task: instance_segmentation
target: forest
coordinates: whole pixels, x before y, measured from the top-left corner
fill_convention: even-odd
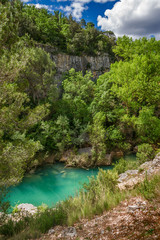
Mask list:
[[[57,11],[53,16],[44,9],[37,9],[33,6],[27,6],[18,0],[13,1],[1,0],[0,5],[0,120],[0,180],[8,186],[19,182],[27,171],[45,162],[45,157],[54,152],[57,161],[65,152],[70,151],[70,161],[73,166],[95,166],[104,163],[105,155],[111,151],[120,150],[125,153],[131,151],[138,146],[143,158],[151,158],[159,148],[160,140],[160,104],[159,100],[160,84],[160,41],[156,41],[155,38],[148,39],[144,38],[137,40],[125,36],[116,40],[112,32],[102,32],[96,29],[92,23],[76,22],[71,16],[67,17]],[[56,68],[49,55],[41,48],[37,47],[37,43],[53,45],[57,52],[64,52],[68,54],[78,55],[82,54],[91,55],[97,55],[107,51],[114,62],[109,71],[100,76],[97,81],[93,81],[92,73],[87,71],[85,75],[72,69],[65,74],[60,85],[54,78]],[[92,147],[92,155],[89,159],[86,155],[77,158],[77,150],[81,147]]]
[[[99,171],[97,178],[91,178],[89,184],[85,184],[83,189],[77,197],[66,200],[55,209],[46,210],[42,208],[42,212],[36,217],[26,218],[22,221],[17,222],[9,221],[0,228],[0,235],[12,236],[20,233],[20,236],[12,239],[32,239],[47,231],[52,225],[71,224],[83,217],[90,217],[113,207],[130,194],[134,195],[140,193],[145,197],[152,199],[155,195],[155,189],[159,185],[160,179],[155,177],[151,182],[147,180],[131,193],[129,190],[120,192],[116,187],[118,174],[138,166],[146,161],[152,160],[160,150],[160,42],[153,38],[148,39],[144,37],[136,40],[126,36],[116,38],[112,31],[103,32],[97,29],[92,22],[87,22],[83,19],[78,23],[70,16],[68,17],[56,10],[53,15],[44,9],[38,9],[24,4],[19,0],[0,0],[0,212],[6,212],[9,206],[8,202],[4,202],[9,187],[21,182],[25,174],[36,167],[44,164],[47,157],[53,154],[56,162],[66,155],[68,159],[66,163],[73,167],[89,168],[107,164],[106,155],[120,150],[123,154],[137,152],[138,165],[134,162],[130,167],[122,158],[112,171]],[[76,56],[98,56],[107,52],[111,63],[110,70],[101,75],[95,80],[92,73],[88,70],[86,73],[78,72],[73,68],[64,74],[60,80],[55,79],[56,69],[55,63],[51,59],[50,54],[45,51],[45,46],[51,46],[54,50],[54,54],[63,53]],[[91,148],[91,155],[84,154],[78,155],[79,148]]]

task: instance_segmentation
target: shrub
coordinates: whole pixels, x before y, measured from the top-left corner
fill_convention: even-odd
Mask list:
[[[141,195],[145,197],[146,199],[151,200],[156,197],[156,196],[158,193],[158,189],[160,185],[159,186],[160,182],[160,175],[155,175],[149,182],[148,176],[147,178],[147,173],[144,181],[145,182],[142,182],[138,188],[138,192],[142,194]]]
[[[119,161],[112,165],[114,165],[114,171],[115,171],[119,172],[117,173],[120,174],[128,170],[134,169],[138,168],[139,164],[139,162],[137,161],[131,160],[127,161],[123,158],[122,157]]]
[[[153,159],[155,155],[153,148],[150,144],[145,143],[138,146],[138,151],[136,155],[137,158],[140,164],[145,163],[143,162],[149,161]]]

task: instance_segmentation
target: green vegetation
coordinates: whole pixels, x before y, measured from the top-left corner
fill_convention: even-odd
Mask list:
[[[160,187],[160,175],[156,175],[150,179],[146,176],[146,179],[141,183],[131,190],[126,190],[120,191],[116,185],[118,175],[118,171],[122,172],[123,171],[121,167],[123,161],[121,161],[121,164],[116,164],[114,170],[109,171],[107,172],[101,169],[100,169],[98,174],[96,178],[90,178],[89,183],[84,185],[80,192],[77,196],[73,198],[71,197],[67,200],[58,204],[55,209],[44,208],[46,207],[40,207],[39,212],[34,216],[20,218],[22,219],[18,222],[10,220],[0,227],[0,234],[2,234],[4,239],[34,239],[39,238],[41,234],[46,232],[52,227],[58,225],[71,225],[79,220],[83,218],[90,218],[97,214],[101,213],[105,210],[109,210],[116,206],[123,200],[130,197],[140,195],[148,200],[152,201],[153,198],[159,197]],[[129,167],[125,166],[125,170],[129,169],[131,166],[129,162],[127,166]]]
[[[37,9],[33,6],[28,6],[17,0],[0,0],[0,124],[0,211],[6,211],[8,206],[4,201],[7,187],[21,181],[25,173],[45,161],[45,157],[51,153],[55,154],[55,158],[59,160],[66,152],[71,152],[70,156],[72,161],[80,147],[92,147],[91,156],[83,156],[74,162],[74,166],[89,167],[107,163],[106,154],[112,152],[121,151],[125,152],[132,151],[138,145],[138,164],[153,158],[155,150],[159,149],[160,139],[160,102],[159,98],[160,86],[160,41],[144,38],[134,41],[130,38],[125,36],[115,42],[114,33],[98,31],[92,23],[87,23],[83,20],[79,23],[57,11],[52,15],[44,9]],[[84,216],[90,216],[117,203],[123,195],[112,188],[112,182],[116,182],[116,175],[100,171],[97,180],[91,179],[92,186],[86,186],[87,191],[82,191],[78,197],[63,204],[66,210],[75,207],[78,212],[72,213],[69,223]],[[61,79],[62,85],[54,79],[56,68],[48,53],[44,50],[48,45],[55,49],[55,53],[61,52],[77,55],[97,55],[107,52],[113,60],[118,59],[111,66],[110,71],[102,75],[94,82],[91,71],[83,74],[72,69]],[[116,171],[120,173],[128,168],[121,159]],[[17,223],[17,229],[26,227],[26,223]],[[17,232],[11,222],[11,235]],[[57,220],[62,212],[57,212]],[[66,207],[71,203],[71,208]],[[99,200],[93,199],[97,196]],[[46,224],[50,225],[52,221]]]
[[[138,146],[138,151],[136,157],[137,155],[137,159],[139,162],[141,164],[147,161],[150,161],[154,158],[155,154],[153,147],[149,144],[143,144]]]
[[[39,45],[45,46],[45,44],[53,46],[55,52],[59,52],[59,51],[75,55],[95,55],[106,52],[110,54],[113,59],[114,55],[111,48],[115,43],[115,37],[113,32],[106,32],[98,31],[91,22],[86,23],[83,18],[79,23],[74,20],[71,16],[67,17],[59,11],[55,11],[54,15],[50,13],[45,9],[38,9],[33,6],[29,6],[24,4],[19,0],[0,0],[0,19],[3,19],[0,24],[0,48],[3,53],[4,47],[9,48],[22,37],[27,36]]]

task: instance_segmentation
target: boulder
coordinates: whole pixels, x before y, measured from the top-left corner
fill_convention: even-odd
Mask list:
[[[72,237],[70,238],[75,237],[77,236],[77,233],[75,227],[68,227],[64,229],[61,235],[63,237]]]
[[[111,154],[112,158],[120,158],[124,156],[124,153],[121,151],[113,151],[109,154]]]
[[[87,154],[88,156],[92,156],[92,147],[87,147],[85,148],[81,148],[78,150],[78,154],[81,154],[79,155],[83,154]]]
[[[34,205],[26,203],[23,203],[19,205],[18,204],[17,208],[21,213],[22,215],[26,215],[31,214],[32,215],[36,213],[37,213],[37,207],[34,206]]]
[[[49,155],[49,156],[45,158],[45,163],[52,164],[55,162],[55,156],[56,155],[53,154]]]
[[[118,185],[119,189],[132,188],[137,184],[141,182],[145,179],[147,173],[147,176],[150,176],[160,172],[160,154],[157,154],[155,158],[151,161],[148,161],[140,165],[138,169],[136,170],[129,170],[124,173],[120,174],[118,180]]]

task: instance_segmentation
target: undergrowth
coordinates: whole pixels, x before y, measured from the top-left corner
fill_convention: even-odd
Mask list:
[[[155,176],[149,180],[147,174],[143,183],[142,183],[137,186],[132,190],[126,190],[120,191],[116,186],[117,184],[118,174],[122,172],[127,170],[127,164],[122,160],[121,160],[116,164],[114,169],[107,171],[100,169],[97,177],[91,177],[88,184],[85,184],[75,198],[71,197],[65,201],[61,202],[53,209],[48,208],[38,212],[36,216],[32,217],[26,217],[22,219],[18,222],[14,222],[10,220],[0,227],[0,234],[3,235],[3,239],[17,240],[34,239],[38,238],[41,234],[46,232],[52,227],[58,225],[71,225],[77,221],[85,217],[90,218],[97,214],[101,214],[103,211],[111,209],[119,204],[123,200],[132,196],[141,195],[147,199],[151,200],[157,196],[160,192],[160,175]],[[128,168],[130,168],[132,164],[128,162]]]

